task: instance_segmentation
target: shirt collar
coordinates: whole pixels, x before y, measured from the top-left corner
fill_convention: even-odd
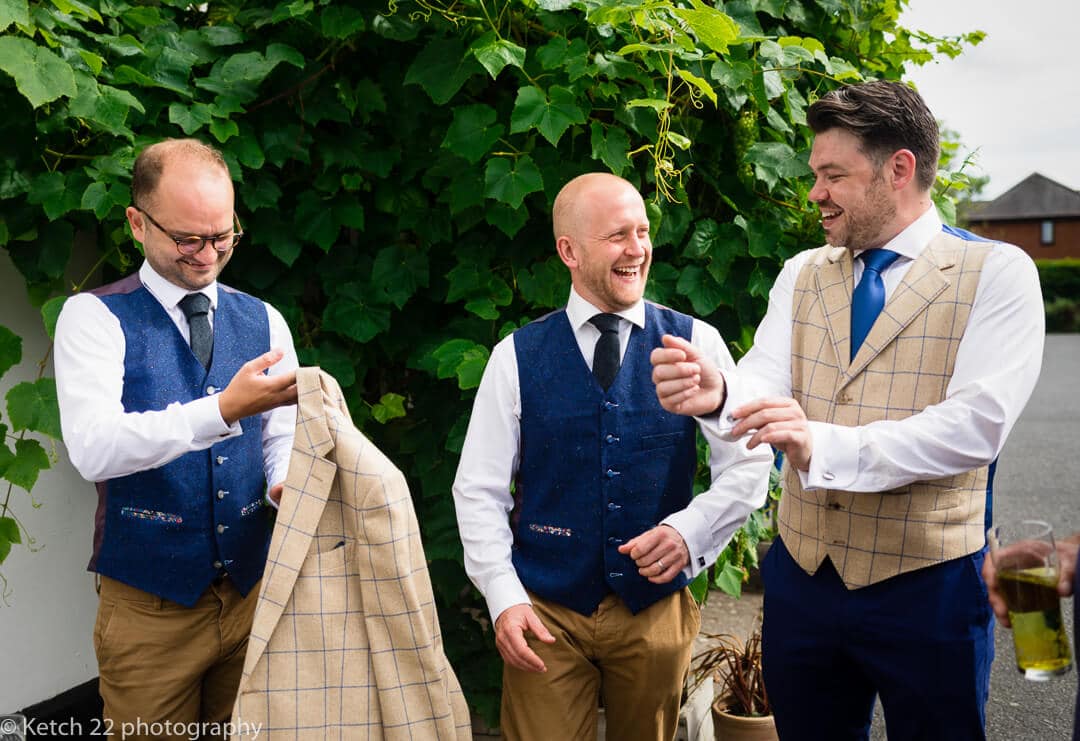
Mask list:
[[[163,277],[152,268],[148,261],[144,260],[139,272],[140,279],[143,284],[168,311],[176,308],[181,300],[192,291],[174,284]],[[212,311],[216,309],[218,294],[218,286],[216,280],[199,291],[209,298]]]
[[[566,309],[567,316],[575,333],[596,314],[605,312],[594,306],[579,295],[573,287],[571,287]],[[643,300],[639,300],[636,304],[625,310],[613,313],[644,329],[645,323],[645,308]]]
[[[942,223],[935,206],[931,203],[929,207],[920,217],[910,224],[882,247],[893,251],[908,259],[913,260],[918,258],[930,242],[942,229]],[[862,250],[853,253],[856,257],[861,254]]]

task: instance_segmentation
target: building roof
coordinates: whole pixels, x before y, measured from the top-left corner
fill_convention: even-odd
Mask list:
[[[1074,217],[1080,218],[1080,193],[1037,173],[1033,173],[993,201],[972,204],[966,218],[971,222]]]

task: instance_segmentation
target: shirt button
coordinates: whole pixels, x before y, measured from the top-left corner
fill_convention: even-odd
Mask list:
[[[612,536],[607,538],[607,542],[610,544],[615,545],[621,544],[623,542],[621,538]]]
[[[222,465],[227,459],[228,461],[228,457],[220,455],[216,457],[216,462],[218,465]]]
[[[832,481],[835,479],[835,475],[830,471],[826,471],[822,473],[822,478],[826,481]]]
[[[211,385],[206,388],[206,395],[210,396],[216,393],[218,389],[215,386]]]
[[[219,570],[223,567],[223,563],[220,561],[216,561],[212,564],[214,568]]]
[[[223,534],[227,528],[227,526],[223,524],[219,524],[216,529],[218,534]]]
[[[623,574],[622,572],[609,572],[608,576],[611,578],[618,578],[624,575]]]
[[[612,469],[606,469],[605,476],[610,479],[615,477],[619,475],[619,472]]]
[[[229,492],[225,490],[217,490],[216,495],[218,500],[223,500],[225,497]]]
[[[611,511],[615,511],[621,508],[621,505],[619,505],[613,502],[609,502],[607,506],[608,510]]]
[[[609,433],[605,438],[605,440],[608,444],[612,444],[619,441],[619,437],[615,436]]]

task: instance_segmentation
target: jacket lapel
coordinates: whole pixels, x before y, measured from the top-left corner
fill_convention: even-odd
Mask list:
[[[319,368],[299,368],[296,375],[298,395],[297,418],[294,442],[287,476],[269,549],[268,558],[256,609],[243,672],[245,679],[255,669],[292,593],[299,572],[308,554],[334,482],[338,466],[326,458],[334,446],[325,415],[323,393]]]
[[[823,309],[830,341],[837,355],[838,367],[843,369],[848,365],[850,354],[850,334],[853,273],[852,260],[850,251],[843,247],[830,249],[815,275],[818,298]]]
[[[955,257],[952,251],[945,248],[945,235],[936,236],[914,262],[872,326],[863,344],[846,373],[849,380],[859,373],[891,342],[920,315],[926,311],[935,298],[949,286],[951,281],[944,272],[955,265]]]

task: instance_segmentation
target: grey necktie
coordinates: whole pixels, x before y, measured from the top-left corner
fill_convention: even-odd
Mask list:
[[[609,313],[602,313],[594,316],[589,320],[601,333],[594,350],[592,371],[595,377],[602,388],[606,391],[615,379],[620,366],[619,339],[618,331],[619,317]]]
[[[195,356],[205,368],[209,368],[213,346],[213,338],[208,316],[210,305],[210,299],[203,293],[193,293],[185,296],[178,304],[188,319],[191,348]]]

